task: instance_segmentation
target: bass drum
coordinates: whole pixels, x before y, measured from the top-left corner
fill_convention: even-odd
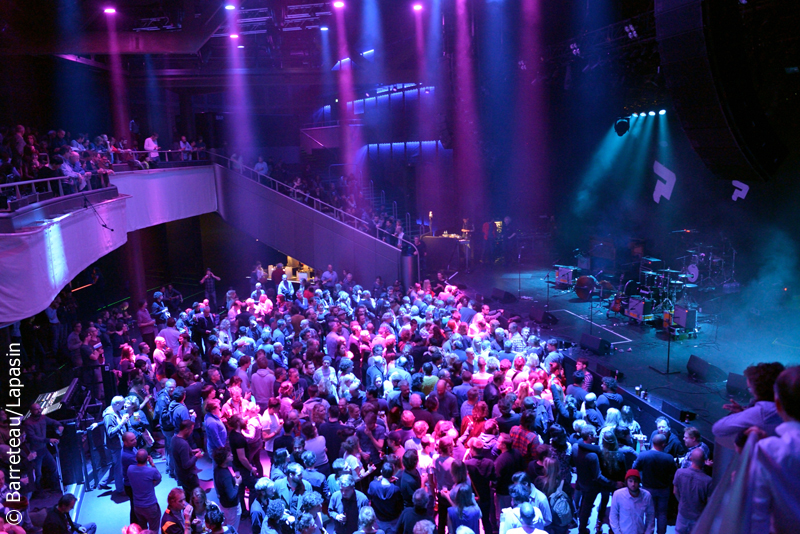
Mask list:
[[[597,286],[597,280],[592,276],[580,276],[575,283],[575,292],[579,299],[586,301],[590,301],[592,293]]]
[[[695,264],[690,264],[686,269],[687,281],[690,283],[695,283],[699,280],[700,274],[698,266]]]

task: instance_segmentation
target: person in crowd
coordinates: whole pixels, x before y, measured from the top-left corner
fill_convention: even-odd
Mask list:
[[[128,467],[127,474],[131,489],[133,507],[136,518],[136,523],[155,532],[160,528],[161,511],[154,488],[161,483],[162,479],[161,473],[155,466],[152,459],[145,449],[139,449],[136,453],[136,463]]]
[[[82,525],[74,522],[71,517],[70,512],[74,509],[77,499],[72,493],[66,493],[60,497],[57,504],[48,510],[42,528],[42,534],[70,534],[78,532],[89,534],[96,534],[97,528],[96,523],[89,523]]]
[[[667,437],[661,433],[653,437],[652,449],[640,453],[632,467],[641,473],[641,486],[651,494],[654,507],[658,534],[665,534],[667,529],[668,506],[671,493],[672,483],[676,469],[675,462],[672,456],[663,451],[667,442]]]
[[[42,414],[41,404],[35,403],[30,406],[30,416],[24,420],[22,427],[28,444],[28,449],[33,456],[34,467],[37,490],[42,491],[46,489],[55,489],[59,487],[57,465],[55,459],[48,449],[48,445],[58,443],[58,437],[48,437],[49,432],[54,436],[60,436],[63,432],[64,428],[61,423]]]
[[[654,506],[649,492],[641,487],[641,480],[639,472],[634,469],[630,469],[625,476],[626,487],[615,491],[612,498],[610,517],[611,528],[614,533],[625,534],[653,534],[655,523]]]
[[[338,534],[352,534],[358,530],[358,519],[360,510],[369,506],[369,500],[367,496],[355,488],[355,479],[348,474],[343,474],[338,478],[339,491],[334,492],[331,496],[329,504],[329,514],[334,524],[334,531]]]
[[[798,491],[800,447],[800,367],[795,366],[786,369],[779,374],[774,384],[774,399],[776,411],[784,422],[775,428],[775,435],[761,439],[756,448],[751,482],[754,494],[751,524],[751,533],[764,533],[768,531],[781,532],[791,532],[800,522],[800,491]],[[767,437],[768,429],[751,430],[759,437]]]
[[[233,457],[230,450],[227,446],[215,448],[212,456],[214,464],[213,476],[214,486],[216,492],[219,500],[220,508],[224,515],[226,525],[233,527],[236,531],[238,529],[242,510],[238,497],[238,486],[242,481],[241,475],[232,473],[231,469]]]
[[[188,441],[194,429],[194,422],[190,419],[184,419],[180,424],[175,435],[172,440],[172,460],[174,464],[176,477],[178,482],[186,493],[191,494],[195,487],[199,487],[199,480],[195,471],[195,466],[198,459],[204,455],[200,449],[193,449]]]
[[[681,439],[671,431],[670,424],[667,418],[662,416],[656,419],[657,429],[652,434],[650,440],[651,444],[653,442],[653,438],[658,434],[662,434],[666,437],[667,441],[664,447],[664,452],[671,455],[673,458],[678,459],[684,455],[686,451]]]
[[[776,362],[771,363],[760,363],[746,368],[744,374],[748,390],[752,396],[749,406],[743,407],[732,398],[723,407],[731,413],[713,424],[712,431],[716,442],[729,449],[734,449],[734,443],[737,436],[742,432],[753,426],[760,428],[769,436],[774,436],[776,427],[781,424],[782,420],[775,405],[773,388],[777,378],[784,370],[783,364]]]

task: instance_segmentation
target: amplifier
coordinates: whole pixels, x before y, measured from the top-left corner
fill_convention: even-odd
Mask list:
[[[577,270],[577,267],[567,266],[555,266],[557,270],[556,273],[556,284],[560,285],[571,286],[572,284],[574,275]]]
[[[674,311],[674,323],[687,330],[694,330],[697,326],[697,310],[688,309],[678,305],[676,305]]]
[[[631,297],[629,301],[628,308],[623,311],[624,315],[643,322],[652,320],[654,317],[652,312],[653,306],[653,301],[644,299],[639,297]]]

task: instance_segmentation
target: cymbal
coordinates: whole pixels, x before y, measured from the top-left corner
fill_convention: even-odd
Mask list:
[[[675,274],[680,273],[680,271],[672,269],[661,269],[657,272],[661,273],[670,274]]]
[[[658,273],[651,271],[643,271],[639,274],[650,276],[654,276]]]
[[[679,278],[688,278],[689,275],[687,274],[680,274],[676,277]]]
[[[684,288],[687,289],[697,288],[699,286],[696,284],[689,283],[684,285]]]
[[[688,253],[691,254],[697,254],[697,251],[694,249],[690,249],[685,251]]]

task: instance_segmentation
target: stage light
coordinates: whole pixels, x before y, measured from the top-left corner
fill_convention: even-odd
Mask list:
[[[238,48],[239,49],[243,49],[246,47],[243,45],[238,45],[237,49]]]
[[[649,116],[654,116],[656,115],[655,111],[651,111],[647,114],[649,114]]]
[[[422,11],[423,7],[422,4],[421,4],[418,3],[413,5],[413,10],[417,12]]]
[[[228,10],[234,10],[235,8],[236,7],[232,4],[227,4],[226,6],[225,4],[225,9]]]
[[[237,34],[230,34],[230,38],[233,39],[238,39],[239,37],[239,35]]]
[[[322,31],[327,31],[330,29],[326,26],[321,26],[320,29]]]
[[[644,112],[642,112],[638,115],[641,117],[645,117],[648,115]]]
[[[337,9],[341,9],[344,8],[345,4],[343,1],[339,0],[333,3],[333,7]]]
[[[115,14],[116,12],[115,8],[111,7],[106,7],[108,8],[104,8],[103,12],[106,14]]]
[[[666,114],[666,110],[663,109],[659,111],[659,115],[664,115]]]
[[[617,119],[614,125],[614,129],[618,136],[622,137],[622,136],[629,131],[630,125],[630,119],[626,117]]]

